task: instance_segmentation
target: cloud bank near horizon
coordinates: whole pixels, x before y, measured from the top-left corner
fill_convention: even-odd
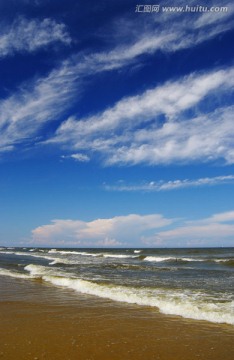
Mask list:
[[[207,218],[191,221],[184,219],[167,218],[160,214],[141,215],[137,214],[132,214],[105,219],[97,219],[92,221],[74,220],[53,220],[51,224],[39,226],[32,231],[32,239],[31,244],[37,246],[44,246],[65,247],[69,246],[80,247],[132,247],[136,246],[141,247],[195,247],[199,246],[203,247],[216,246],[230,246],[233,244],[234,232],[234,211],[229,211],[212,215]]]

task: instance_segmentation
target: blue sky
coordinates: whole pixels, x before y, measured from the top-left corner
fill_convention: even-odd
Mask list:
[[[233,246],[234,242],[234,57],[234,6],[228,1],[206,1],[207,11],[195,11],[196,2],[160,1],[149,5],[159,5],[159,11],[144,12],[147,1],[117,0],[89,1],[67,0],[9,0],[0,2],[0,175],[0,244],[5,246],[102,247],[162,247]],[[172,6],[185,6],[181,9],[168,9]],[[141,12],[135,10],[139,4]]]

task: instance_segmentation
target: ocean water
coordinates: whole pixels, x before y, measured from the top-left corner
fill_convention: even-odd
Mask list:
[[[155,308],[162,313],[198,320],[204,320],[215,323],[224,323],[234,325],[234,248],[181,249],[59,249],[37,248],[9,248],[1,247],[0,252],[0,275],[26,281],[34,282],[39,281],[64,290],[69,289],[79,296],[79,294],[85,294],[91,296],[94,302],[96,298],[104,298],[118,302],[134,304]]]

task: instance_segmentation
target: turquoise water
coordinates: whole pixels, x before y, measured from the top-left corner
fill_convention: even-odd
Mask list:
[[[0,275],[32,282],[39,279],[44,283],[74,292],[78,295],[82,293],[93,297],[93,301],[98,297],[120,302],[152,307],[166,314],[177,315],[187,318],[199,320],[204,320],[216,323],[225,323],[234,325],[234,296],[233,292],[234,286],[234,248],[184,249],[62,249],[28,248],[0,248]]]

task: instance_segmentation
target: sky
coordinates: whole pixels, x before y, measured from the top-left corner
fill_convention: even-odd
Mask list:
[[[156,2],[123,0],[0,0],[0,246],[70,247],[211,247],[234,246],[234,5],[228,0],[206,0],[199,8],[196,1],[160,0]]]

